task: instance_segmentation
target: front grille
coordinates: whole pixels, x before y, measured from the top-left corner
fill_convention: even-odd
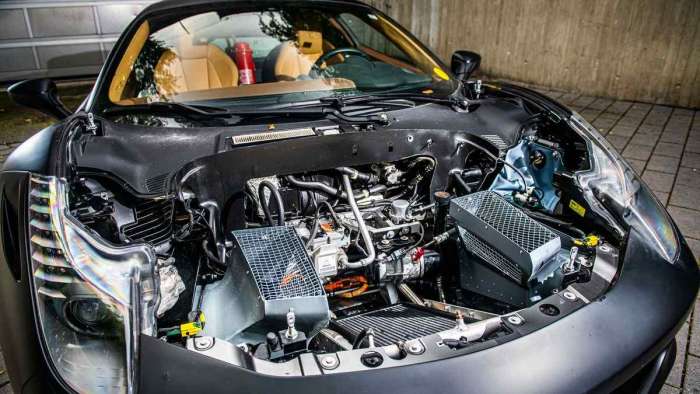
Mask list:
[[[169,199],[160,199],[156,200],[149,200],[141,203],[134,208],[135,220],[134,222],[123,226],[121,230],[128,240],[134,242],[139,241],[146,242],[157,245],[169,240],[172,233],[174,205],[173,201]]]
[[[254,278],[263,299],[268,301],[273,300],[306,297],[325,296],[321,282],[308,255],[293,228],[280,226],[233,231],[233,235],[242,254]]]
[[[341,331],[343,331],[354,339],[358,336],[363,329],[372,328],[375,334],[375,346],[385,346],[441,332],[455,327],[455,320],[445,316],[402,304],[397,304],[383,309],[341,319],[334,321],[334,325]]]
[[[478,236],[480,240],[494,248],[501,254],[517,264],[529,276],[534,272],[546,261],[555,255],[561,249],[561,239],[548,228],[530,217],[498,194],[491,191],[483,191],[452,199],[450,209],[450,214],[457,222],[459,226]]]

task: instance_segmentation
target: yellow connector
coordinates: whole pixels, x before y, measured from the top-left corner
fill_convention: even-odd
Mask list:
[[[589,235],[582,239],[575,239],[573,243],[577,246],[583,246],[591,248],[595,247],[600,243],[600,239],[598,236],[594,235]]]
[[[201,332],[204,327],[205,323],[205,318],[203,313],[200,313],[196,321],[192,322],[185,323],[180,325],[180,333],[183,338],[194,336]]]

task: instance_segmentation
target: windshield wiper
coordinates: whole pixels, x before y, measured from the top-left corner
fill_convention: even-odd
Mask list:
[[[230,111],[224,108],[209,106],[188,104],[173,102],[151,102],[153,103],[121,106],[115,106],[107,108],[103,111],[103,114],[109,114],[148,113],[162,113],[170,115],[175,114],[188,116],[209,118],[214,117],[229,117],[233,115]]]

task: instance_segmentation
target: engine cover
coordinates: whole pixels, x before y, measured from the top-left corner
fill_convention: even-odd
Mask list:
[[[207,319],[205,330],[207,335],[230,339],[253,325],[260,327],[262,331],[266,330],[277,331],[287,327],[287,313],[293,309],[296,319],[296,328],[311,337],[329,322],[329,309],[322,283],[300,239],[293,228],[281,226],[241,230],[232,232],[235,243],[234,252],[223,280],[205,287],[202,309]]]

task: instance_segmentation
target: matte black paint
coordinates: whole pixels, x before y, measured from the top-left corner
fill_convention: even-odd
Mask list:
[[[697,267],[685,244],[681,253],[681,264],[672,265],[649,257],[649,250],[633,231],[629,241],[630,246],[619,282],[604,298],[580,309],[572,314],[526,336],[479,352],[433,362],[388,369],[370,369],[360,372],[318,376],[281,378],[257,374],[147,337],[142,337],[142,359],[141,388],[144,392],[268,393],[273,392],[304,393],[427,393],[468,392],[491,393],[531,392],[548,393],[573,392],[607,392],[621,385],[660,354],[674,339],[675,333],[684,321],[695,298],[698,276]]]
[[[49,79],[44,78],[40,79],[27,80],[15,83],[8,88],[8,93],[12,100],[18,104],[27,107],[32,108],[60,120],[62,120],[69,116],[71,112],[60,100],[57,94],[57,88],[54,82]]]

